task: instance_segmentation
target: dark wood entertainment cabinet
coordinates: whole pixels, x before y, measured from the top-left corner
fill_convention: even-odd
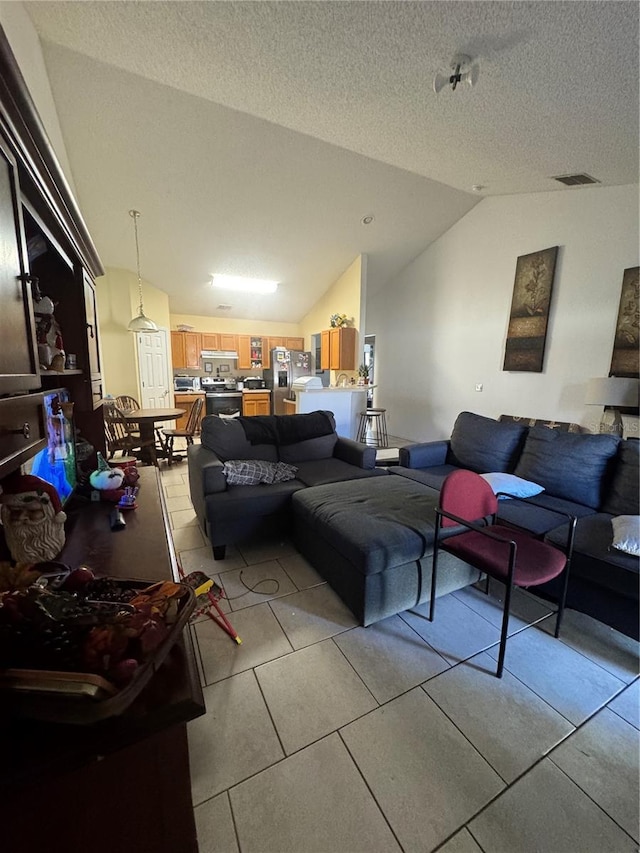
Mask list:
[[[94,279],[105,272],[56,158],[4,32],[0,26],[0,482],[46,445],[43,397],[51,389],[67,388],[74,403],[74,420],[81,433],[96,449],[104,451],[103,394]],[[144,690],[124,713],[88,727],[37,722],[15,712],[8,702],[0,702],[0,818],[2,849],[14,853],[195,853],[197,846],[191,799],[186,722],[205,711],[189,630],[185,631]],[[61,559],[73,567],[84,563],[104,575],[153,580],[176,578],[176,560],[156,469],[142,469],[139,509],[128,513],[126,529],[112,533],[109,524],[110,504],[77,502],[68,509],[67,540]],[[40,369],[33,308],[40,292],[54,300],[66,351],[76,354],[77,367],[62,373]]]
[[[197,847],[192,805],[185,723],[205,712],[204,701],[188,628],[145,689],[124,713],[90,726],[50,724],[14,715],[4,702],[0,710],[0,816],[4,849],[13,853],[147,853],[196,853]],[[103,575],[148,580],[177,579],[177,564],[156,468],[143,467],[138,509],[128,512],[126,529],[112,533],[109,524],[110,503],[75,502],[68,510],[67,541],[60,560],[72,567],[86,565]]]

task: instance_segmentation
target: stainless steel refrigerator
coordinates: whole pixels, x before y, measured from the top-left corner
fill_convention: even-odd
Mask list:
[[[284,399],[293,399],[292,384],[298,377],[310,375],[312,362],[310,352],[306,351],[289,350],[280,347],[270,350],[268,366],[263,372],[266,385],[271,391],[271,414],[285,414]]]

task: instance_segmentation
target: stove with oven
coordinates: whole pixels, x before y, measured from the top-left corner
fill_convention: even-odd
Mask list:
[[[235,380],[226,380],[216,377],[201,377],[201,384],[206,396],[206,415],[223,415],[228,417],[239,416],[242,412],[242,391],[237,389]]]

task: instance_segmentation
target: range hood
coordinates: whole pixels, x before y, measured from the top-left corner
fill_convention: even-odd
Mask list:
[[[238,356],[237,351],[219,350],[204,350],[200,352],[203,359],[216,359],[233,360],[237,360]]]

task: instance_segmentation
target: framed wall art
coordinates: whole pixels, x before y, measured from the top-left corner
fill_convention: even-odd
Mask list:
[[[610,376],[634,378],[640,378],[639,335],[639,279],[640,267],[624,269],[621,295],[614,339],[614,344],[610,372]]]
[[[517,261],[512,300],[505,350],[503,371],[516,371],[542,372],[550,304],[558,250],[557,246],[519,257]]]

